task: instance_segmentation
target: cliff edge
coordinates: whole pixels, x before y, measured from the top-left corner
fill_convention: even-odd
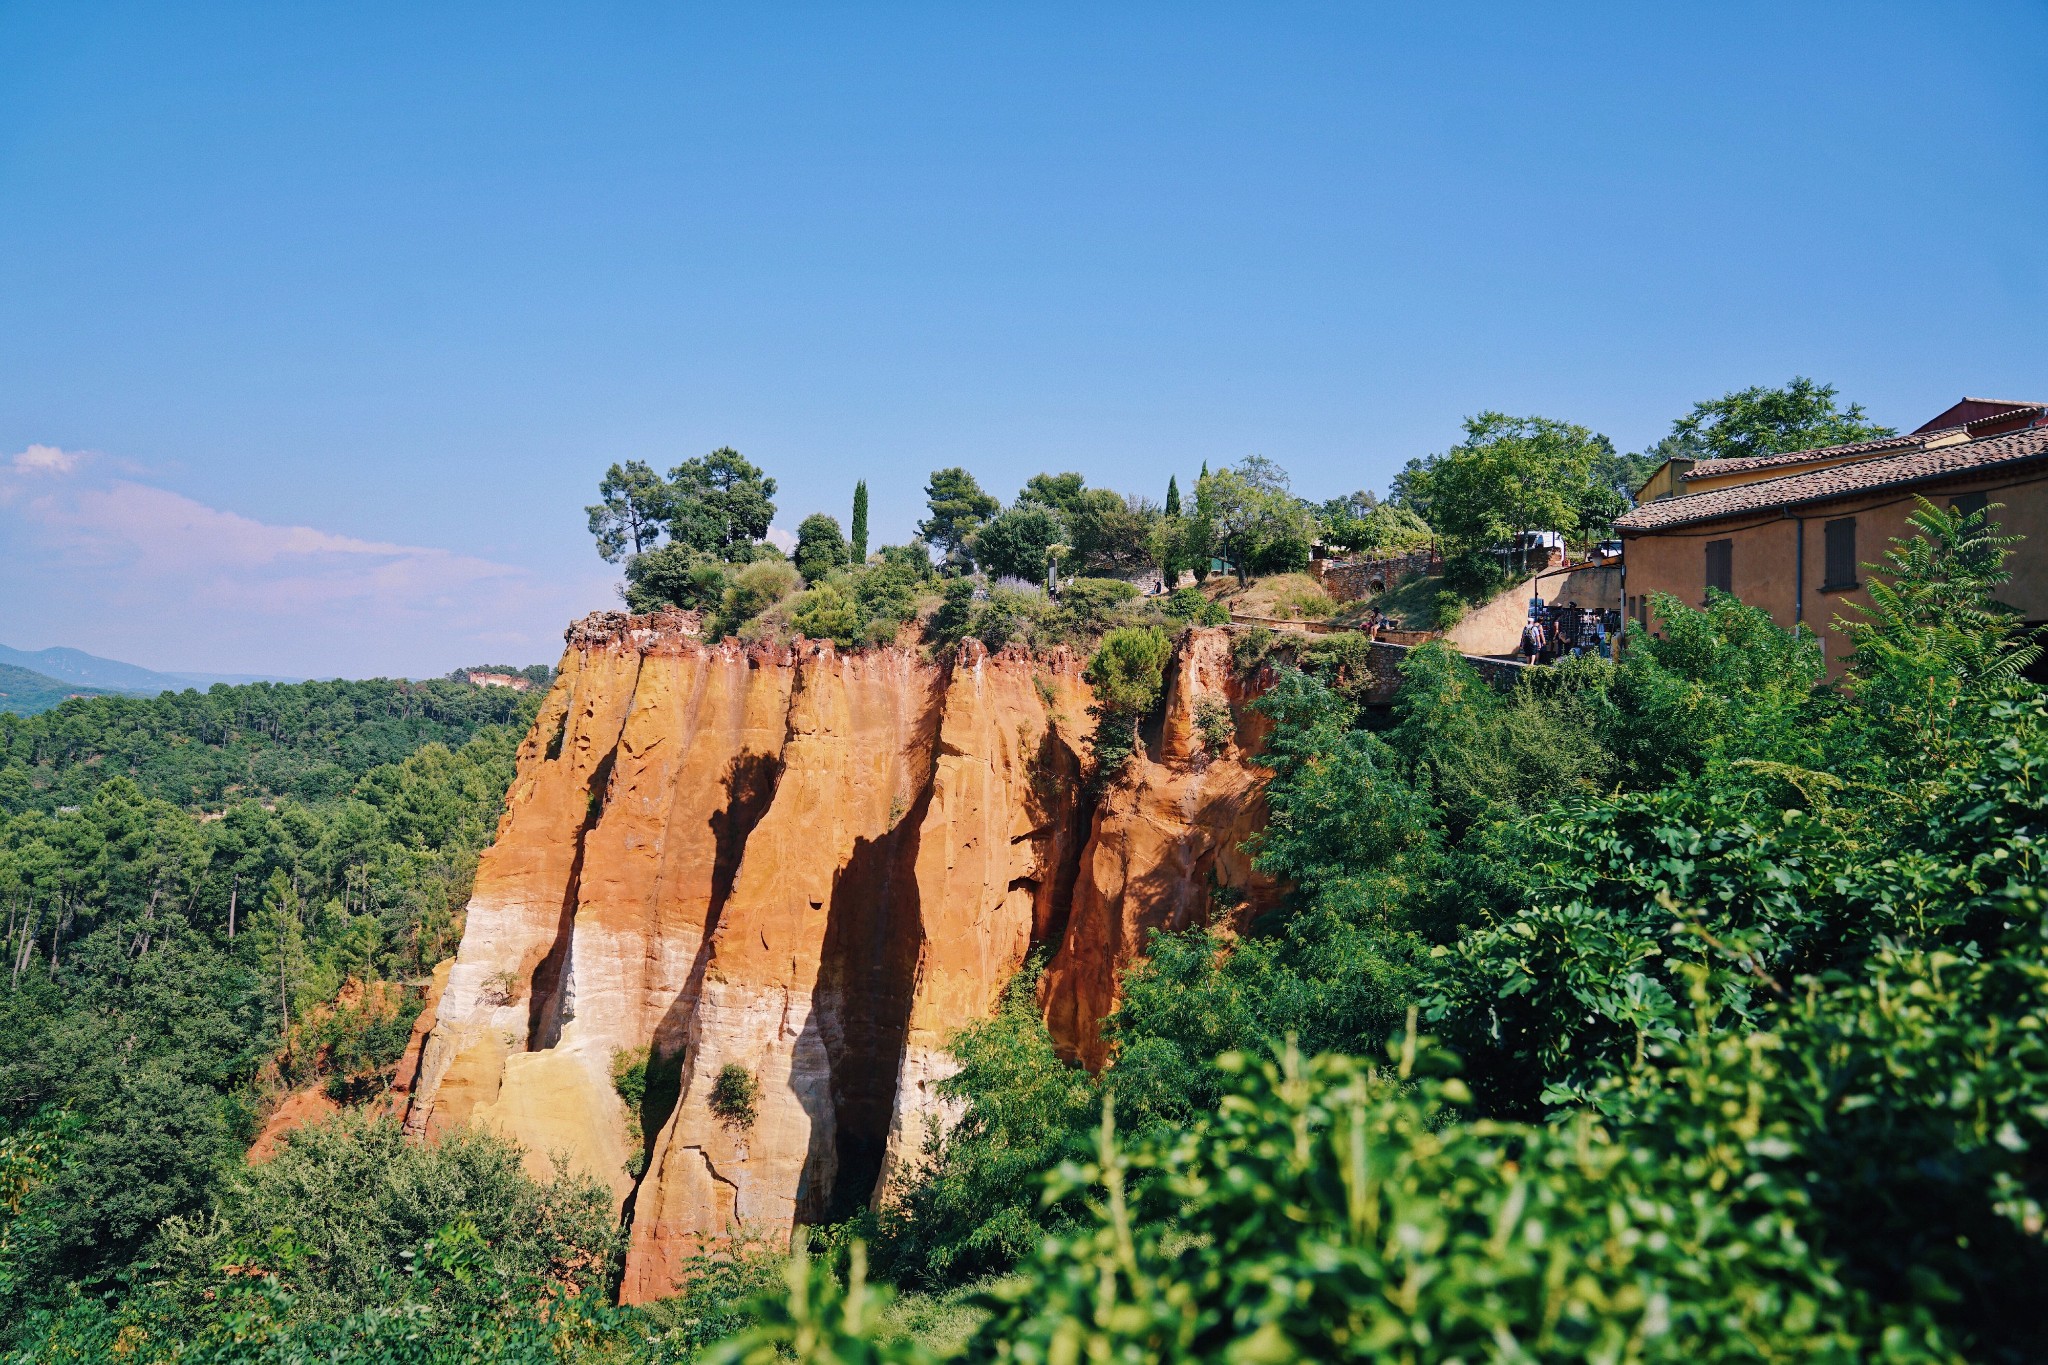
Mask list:
[[[759,648],[702,641],[689,618],[598,613],[572,626],[558,675],[523,746],[494,845],[482,857],[461,946],[420,1052],[405,1123],[417,1135],[475,1121],[520,1141],[540,1174],[555,1154],[609,1185],[631,1232],[623,1298],[640,1302],[669,1292],[680,1261],[736,1230],[772,1234],[851,1213],[922,1153],[928,1131],[951,1120],[935,1087],[950,1071],[949,1032],[989,1013],[1029,952],[1049,951],[1042,998],[1062,1053],[1093,1066],[1106,1060],[1101,1031],[1119,978],[1152,928],[1208,922],[1225,903],[1236,923],[1272,902],[1273,886],[1254,875],[1237,845],[1263,822],[1262,770],[1244,757],[1258,734],[1221,631],[1188,631],[1174,652],[1162,716],[1144,752],[1098,798],[1089,774],[1090,693],[1073,653],[990,652],[972,640],[938,662],[901,647],[842,653],[824,642]],[[1204,740],[1195,716],[1204,700],[1230,704],[1238,740]],[[642,1063],[648,1101],[630,1110],[613,1076]]]

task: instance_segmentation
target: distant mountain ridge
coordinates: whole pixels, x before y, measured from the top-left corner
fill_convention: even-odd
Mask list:
[[[0,665],[8,665],[84,689],[149,695],[192,688],[204,690],[215,683],[242,684],[258,682],[301,682],[303,678],[267,675],[162,672],[97,656],[69,647],[53,647],[27,652],[0,644]]]
[[[76,684],[7,663],[0,663],[0,712],[12,712],[23,715],[32,715],[51,708],[75,695],[105,695],[105,690]]]

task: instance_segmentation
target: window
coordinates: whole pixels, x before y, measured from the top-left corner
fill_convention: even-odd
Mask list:
[[[1723,539],[1705,543],[1705,576],[1706,588],[1732,594],[1732,539]]]
[[[1824,592],[1850,590],[1859,586],[1857,578],[1856,523],[1854,517],[1827,521],[1824,526],[1825,540],[1825,554],[1824,577],[1820,590]]]
[[[1967,517],[1984,513],[1988,505],[1988,495],[1981,492],[1960,493],[1951,498],[1949,503],[1950,511],[1962,517]]]

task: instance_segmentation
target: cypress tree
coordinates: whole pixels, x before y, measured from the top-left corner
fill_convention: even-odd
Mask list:
[[[1182,567],[1179,546],[1180,533],[1178,527],[1173,527],[1160,564],[1163,588],[1170,592],[1177,587]],[[1176,476],[1170,476],[1164,507],[1165,517],[1178,518],[1181,513],[1181,502]]]
[[[854,491],[850,536],[851,561],[856,565],[865,564],[867,556],[868,524],[868,494],[865,480],[859,480]]]

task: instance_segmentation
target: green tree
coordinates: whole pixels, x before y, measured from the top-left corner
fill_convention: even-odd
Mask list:
[[[1182,511],[1180,492],[1178,488],[1176,476],[1170,476],[1163,510],[1165,515],[1175,517],[1180,516]]]
[[[858,480],[854,492],[850,537],[851,561],[855,564],[865,563],[868,549],[869,527],[869,497],[865,480]]]
[[[1628,503],[1614,489],[1594,477],[1595,462],[1612,453],[1611,443],[1584,427],[1540,417],[1514,417],[1489,410],[1465,421],[1465,439],[1445,453],[1411,463],[1395,481],[1397,501],[1422,517],[1446,539],[1446,558],[1462,560],[1456,588],[1475,601],[1498,585],[1501,568],[1492,555],[1524,531],[1557,531],[1569,537],[1600,533]]]
[[[1325,543],[1335,549],[1368,556],[1397,554],[1428,544],[1433,534],[1427,522],[1407,507],[1377,500],[1371,492],[1360,491],[1341,499],[1328,500],[1317,509],[1316,518]]]
[[[1094,744],[1100,770],[1105,780],[1114,776],[1138,746],[1138,724],[1156,705],[1163,685],[1164,669],[1172,653],[1172,642],[1163,630],[1155,626],[1132,626],[1108,630],[1083,673],[1096,695],[1092,709],[1098,721]]]
[[[671,498],[668,529],[674,542],[730,562],[745,562],[753,557],[753,544],[765,537],[775,512],[776,482],[734,449],[724,446],[703,457],[687,460],[670,471]]]
[[[1302,504],[1285,490],[1285,474],[1264,457],[1250,457],[1235,468],[1204,475],[1198,482],[1195,495],[1197,535],[1230,562],[1242,584],[1255,572],[1296,567],[1295,560],[1306,563],[1311,520]]]
[[[1848,682],[1865,708],[1884,718],[1897,743],[1896,752],[1920,772],[1937,773],[1957,759],[1956,748],[1981,728],[1981,707],[2004,692],[2043,656],[2039,630],[2026,628],[2021,613],[1994,598],[2013,576],[2004,566],[2010,548],[2021,537],[1996,535],[1985,511],[1967,513],[1920,499],[1908,522],[1915,534],[1894,540],[1868,585],[1869,607],[1851,604],[1855,617],[1837,620],[1853,645]]]
[[[616,563],[627,555],[637,554],[654,547],[672,514],[672,489],[647,464],[637,461],[611,465],[599,485],[600,503],[587,507],[588,525],[603,560]]]
[[[1701,451],[1704,458],[1745,458],[1862,441],[1892,435],[1895,429],[1870,422],[1860,404],[1837,407],[1837,388],[1797,376],[1780,388],[1761,386],[1730,392],[1717,399],[1696,403],[1691,413],[1673,423],[1672,435]]]
[[[974,534],[970,545],[976,562],[990,577],[1012,577],[1035,583],[1044,579],[1053,546],[1066,542],[1069,533],[1059,513],[1048,505],[1022,499],[984,524]]]
[[[718,606],[730,579],[730,566],[687,545],[671,543],[636,555],[626,561],[625,599],[630,611],[651,612],[671,607],[687,610],[709,610]]]
[[[942,551],[950,558],[966,556],[969,541],[975,531],[1000,510],[1000,503],[982,489],[974,477],[963,468],[954,467],[934,471],[925,490],[930,516],[919,523],[919,534],[924,541]]]
[[[1099,490],[1088,490],[1077,497],[1067,517],[1070,532],[1071,556],[1077,573],[1091,570],[1130,571],[1155,563],[1151,533],[1162,517],[1158,506],[1141,497]]]
[[[848,564],[850,558],[848,545],[835,518],[823,513],[814,513],[803,520],[799,525],[793,559],[796,570],[808,581],[817,581]]]
[[[1032,502],[1055,509],[1063,514],[1072,514],[1078,509],[1081,500],[1088,491],[1083,476],[1075,471],[1056,474],[1041,472],[1030,477],[1017,496],[1016,502]]]
[[[938,1084],[942,1098],[964,1106],[960,1122],[931,1148],[933,1163],[924,1178],[898,1185],[883,1205],[877,1264],[904,1283],[936,1288],[1007,1270],[1028,1253],[1048,1227],[1072,1226],[1080,1212],[1078,1204],[1042,1205],[1036,1175],[1058,1164],[1075,1134],[1085,1132],[1091,1115],[1099,1112],[1100,1093],[1089,1074],[1060,1060],[1037,1001],[1042,962],[1034,958],[1009,983],[993,1016],[962,1027],[948,1047],[960,1070]]]
[[[1698,458],[1697,447],[1679,438],[1667,436],[1642,452],[1623,454],[1610,450],[1602,452],[1593,462],[1590,475],[1597,484],[1632,504],[1636,493],[1658,468],[1672,458]]]

